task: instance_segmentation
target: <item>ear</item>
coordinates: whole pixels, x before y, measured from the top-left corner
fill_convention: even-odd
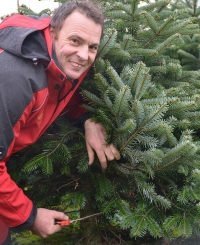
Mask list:
[[[53,40],[57,39],[57,33],[53,27],[50,27],[50,33]]]

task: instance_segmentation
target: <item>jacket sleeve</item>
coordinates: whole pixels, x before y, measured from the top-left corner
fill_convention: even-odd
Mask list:
[[[23,230],[31,226],[34,222],[37,212],[36,206],[33,204],[31,200],[29,200],[27,196],[25,196],[23,192],[10,177],[7,171],[4,160],[3,162],[2,160],[0,163],[0,211],[1,209],[0,215],[0,219],[4,221],[5,224],[9,227],[14,227],[16,228],[12,231],[18,232]]]
[[[15,227],[19,226],[19,230],[26,228],[32,225],[36,216],[36,208],[33,203],[23,192],[11,178],[7,171],[6,163],[7,161],[14,151],[15,143],[20,131],[24,124],[29,112],[32,107],[32,100],[33,94],[30,94],[32,90],[29,83],[25,82],[25,74],[23,74],[18,76],[19,81],[16,79],[15,64],[13,60],[8,56],[6,61],[3,53],[2,52],[0,63],[1,63],[0,70],[1,77],[0,78],[0,219],[9,227]],[[18,69],[22,69],[23,66],[20,66],[20,60]],[[10,69],[14,69],[12,73]],[[3,62],[6,63],[3,67]]]

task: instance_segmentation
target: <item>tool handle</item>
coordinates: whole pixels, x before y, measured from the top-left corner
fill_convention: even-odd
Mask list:
[[[55,224],[58,224],[62,226],[66,226],[70,225],[71,221],[70,218],[69,220],[55,221]]]

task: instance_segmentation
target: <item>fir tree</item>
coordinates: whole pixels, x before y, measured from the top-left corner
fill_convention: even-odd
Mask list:
[[[105,32],[94,67],[87,76],[82,86],[82,94],[87,102],[84,106],[91,114],[95,121],[101,121],[107,130],[108,138],[108,143],[112,142],[120,151],[122,160],[110,162],[107,170],[102,171],[98,159],[89,167],[83,132],[66,123],[65,119],[58,119],[36,145],[14,156],[9,165],[11,172],[20,185],[24,187],[28,195],[40,205],[44,205],[48,207],[56,206],[63,210],[80,210],[80,217],[97,212],[102,212],[97,222],[93,219],[81,223],[82,239],[82,244],[101,244],[101,240],[109,240],[114,234],[118,243],[120,239],[125,243],[138,244],[137,241],[150,241],[156,239],[175,239],[179,237],[187,238],[193,235],[199,235],[200,205],[200,143],[198,134],[200,125],[199,113],[200,103],[199,91],[200,87],[199,56],[198,50],[200,30],[199,25],[197,1],[179,1],[178,6],[170,4],[170,0],[160,0],[144,5],[138,0],[124,0],[119,2],[107,1],[101,1],[106,10],[106,25]],[[26,162],[23,171],[26,171],[26,176],[21,172],[16,173],[15,163],[18,156],[23,156],[22,166]],[[194,11],[188,11],[187,4],[190,4]],[[36,192],[40,186],[41,193]]]

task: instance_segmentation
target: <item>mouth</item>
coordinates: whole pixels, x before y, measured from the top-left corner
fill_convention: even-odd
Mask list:
[[[74,62],[71,62],[72,65],[76,67],[82,67],[82,65]]]

